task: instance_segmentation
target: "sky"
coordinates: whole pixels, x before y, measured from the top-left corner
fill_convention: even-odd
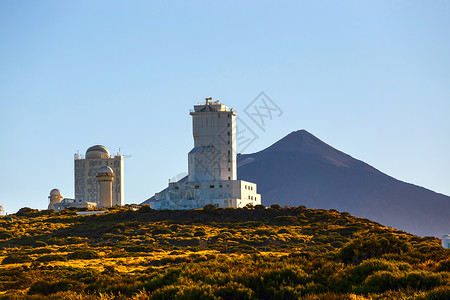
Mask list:
[[[4,0],[0,3],[0,202],[10,214],[23,207],[46,209],[51,188],[59,188],[64,197],[74,197],[74,153],[82,154],[92,145],[102,144],[114,154],[118,152],[130,156],[125,159],[125,203],[140,203],[167,186],[167,180],[187,171],[187,154],[193,146],[190,109],[209,96],[237,110],[239,118],[255,131],[257,140],[237,152],[250,153],[260,151],[295,130],[305,129],[328,144],[398,179],[450,196],[450,10],[450,1],[118,1],[28,1]],[[260,128],[245,113],[257,104],[261,91],[280,109]]]

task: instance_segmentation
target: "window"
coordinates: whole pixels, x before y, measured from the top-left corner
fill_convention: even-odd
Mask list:
[[[230,144],[230,141],[227,141],[227,144]]]
[[[231,180],[230,176],[229,178],[228,176],[228,180]]]
[[[230,123],[226,124],[229,126],[227,127],[230,127]]]
[[[232,117],[230,116],[232,115],[228,114],[228,118]]]
[[[210,188],[214,188],[214,185],[210,185]]]
[[[199,189],[199,185],[197,185],[196,184],[195,189]]]
[[[223,187],[222,184],[219,184],[219,188],[222,188]]]
[[[230,152],[232,151],[228,150],[228,154],[232,153]]]
[[[231,171],[231,168],[228,168],[228,171]]]
[[[228,159],[228,162],[231,162],[231,159]]]
[[[228,130],[227,135],[230,136],[230,132]]]

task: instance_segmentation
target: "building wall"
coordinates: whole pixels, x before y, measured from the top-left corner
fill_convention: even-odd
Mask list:
[[[253,205],[261,204],[261,195],[257,193],[256,184],[240,180],[225,180],[221,181],[203,181],[183,183],[170,183],[167,191],[155,194],[155,200],[149,204],[153,209],[191,209],[202,208],[207,204],[212,204],[218,207],[243,207],[250,203]]]
[[[117,205],[121,206],[124,205],[124,160],[122,155],[111,158],[87,159],[75,158],[74,162],[75,186],[75,199],[78,201],[98,203],[98,195],[99,191],[98,182],[96,175],[99,168],[100,167],[105,165],[110,167],[114,170],[115,176],[112,187],[113,191],[112,200],[112,206]]]
[[[236,112],[232,111],[222,103],[215,105],[198,105],[194,106],[194,112],[190,112],[193,118],[193,127],[194,147],[188,155],[188,163],[189,181],[233,180],[237,180],[236,167],[236,129],[235,120]]]

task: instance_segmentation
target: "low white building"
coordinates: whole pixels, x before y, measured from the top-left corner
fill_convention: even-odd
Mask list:
[[[236,112],[218,101],[212,102],[210,97],[205,104],[194,105],[194,110],[190,112],[193,118],[193,128],[194,148],[188,153],[188,181],[169,183],[168,190],[155,194],[155,199],[150,201],[150,207],[154,209],[192,209],[201,208],[208,204],[212,204],[218,207],[243,207],[249,204],[256,205],[261,203],[261,196],[257,192],[257,186],[253,183],[237,179],[236,154]]]

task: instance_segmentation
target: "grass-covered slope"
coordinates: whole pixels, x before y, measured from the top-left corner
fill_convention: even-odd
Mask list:
[[[135,212],[129,207],[115,208],[104,214],[77,216],[73,210],[58,212],[23,209],[15,215],[0,220],[0,299],[39,299],[45,297],[56,299],[294,299],[450,299],[450,251],[442,248],[438,239],[419,237],[334,210],[314,210],[303,207],[289,208],[274,207],[265,209],[259,206],[254,209],[209,209],[189,211],[155,211],[144,206]]]

